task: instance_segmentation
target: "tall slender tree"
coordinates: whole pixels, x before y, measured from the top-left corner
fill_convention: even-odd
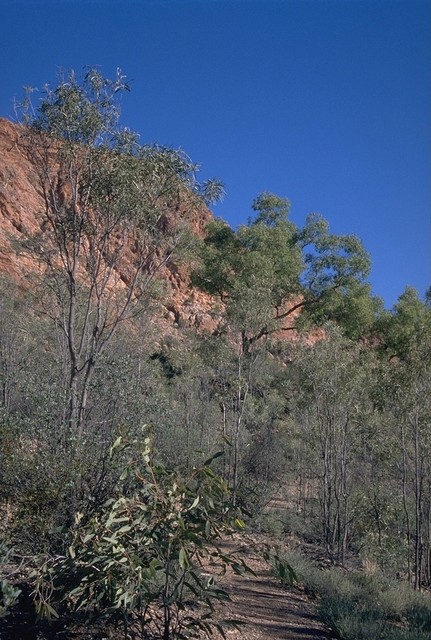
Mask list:
[[[202,205],[205,194],[219,192],[218,184],[208,182],[201,187],[196,180],[196,166],[181,152],[157,146],[139,145],[137,136],[126,129],[119,128],[119,95],[130,88],[119,70],[113,80],[105,79],[97,69],[88,69],[81,82],[73,72],[62,79],[55,89],[45,87],[40,101],[35,107],[30,93],[21,107],[22,125],[19,143],[21,149],[31,162],[43,204],[39,217],[40,225],[38,232],[27,237],[20,247],[39,261],[45,298],[43,308],[62,333],[66,349],[68,406],[64,416],[70,432],[81,438],[85,425],[89,394],[97,362],[119,326],[147,307],[156,275],[187,242],[187,216],[190,210]]]

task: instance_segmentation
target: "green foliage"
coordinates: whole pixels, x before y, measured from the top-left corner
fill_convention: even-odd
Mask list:
[[[298,582],[298,578],[293,567],[281,553],[279,549],[268,547],[266,547],[263,552],[263,556],[266,562],[271,566],[273,573],[283,587],[288,586],[292,587],[296,583]]]
[[[9,581],[5,579],[3,579],[0,584],[1,593],[0,602],[0,618],[4,618],[8,615],[10,608],[17,604],[21,591],[20,589],[11,585]]]
[[[336,633],[341,640],[395,640],[412,639],[425,640],[430,631],[431,601],[428,593],[413,592],[407,585],[387,578],[381,572],[347,571],[335,567],[328,570],[319,569],[317,565],[302,555],[292,552],[280,554],[282,560],[294,566],[298,579],[308,591],[319,598],[319,611],[322,618]]]
[[[118,466],[121,462],[120,456],[110,459],[106,444],[100,439],[90,440],[86,438],[79,442],[75,439],[59,439],[49,427],[35,429],[24,423],[8,427],[15,437],[14,449],[6,451],[3,458],[2,479],[2,498],[13,506],[9,511],[7,522],[7,535],[24,555],[43,552],[49,549],[53,552],[61,549],[63,544],[61,528],[72,521],[75,510],[79,509],[87,518],[107,497],[119,474]]]
[[[307,479],[300,477],[300,483],[310,481],[314,487],[313,495],[318,499],[319,520],[321,527],[321,539],[327,547],[327,552],[342,562],[352,537],[358,507],[357,484],[362,475],[362,466],[357,461],[356,452],[360,451],[363,443],[363,424],[368,417],[369,410],[366,374],[370,366],[370,354],[365,350],[345,337],[339,327],[330,323],[324,326],[326,337],[313,346],[305,347],[297,346],[293,368],[297,377],[297,391],[290,405],[295,421],[298,425],[300,441],[296,447],[300,465],[306,469]],[[301,505],[305,516],[313,502],[305,502]]]
[[[10,576],[3,578],[0,583],[0,619],[4,618],[9,615],[10,609],[16,605],[22,592],[20,588],[11,583]],[[5,545],[0,542],[0,568],[1,568],[11,561],[12,550],[5,547]]]
[[[348,291],[350,286],[362,281],[369,274],[370,266],[370,260],[359,239],[354,236],[340,236],[329,233],[329,225],[322,217],[316,214],[312,214],[307,217],[305,228],[298,234],[302,247],[306,250],[304,258],[307,267],[304,277],[305,286],[312,296],[320,297],[336,289],[344,288]]]
[[[39,614],[47,617],[59,615],[62,607],[81,613],[90,620],[101,619],[111,623],[123,623],[126,637],[138,637],[191,638],[203,632],[209,636],[216,627],[220,632],[223,628],[212,620],[213,600],[226,600],[229,595],[215,584],[214,573],[224,572],[229,564],[239,574],[246,570],[244,563],[224,554],[217,546],[217,539],[234,529],[243,526],[242,520],[230,513],[230,494],[224,481],[213,473],[209,466],[215,456],[184,479],[177,473],[153,461],[147,438],[138,452],[134,443],[134,456],[122,474],[117,497],[108,499],[91,519],[84,521],[81,513],[76,515],[75,524],[68,534],[66,555],[46,559],[37,578],[35,589],[36,607]],[[112,447],[112,452],[124,445],[119,437]],[[208,575],[208,561],[213,565],[213,573]]]
[[[377,325],[385,348],[390,356],[396,356],[404,359],[408,357],[411,352],[421,344],[428,343],[431,339],[431,309],[427,302],[420,299],[416,290],[411,287],[407,287],[396,303],[393,310],[382,315]]]
[[[314,321],[320,324],[327,320],[333,321],[342,327],[347,337],[353,340],[357,340],[372,335],[383,313],[383,304],[382,300],[371,295],[370,285],[358,282],[352,284],[346,289],[336,289],[327,294],[325,298],[325,304],[315,310],[312,315]]]
[[[95,370],[108,345],[119,328],[146,310],[155,293],[154,282],[162,267],[190,246],[189,221],[195,211],[203,206],[204,198],[219,196],[221,184],[209,181],[201,186],[196,178],[197,168],[183,152],[155,145],[140,145],[136,135],[119,127],[119,95],[129,88],[119,69],[114,80],[104,78],[97,69],[89,69],[81,80],[72,72],[62,78],[56,88],[45,87],[38,105],[33,105],[30,91],[21,107],[22,126],[18,144],[33,166],[43,200],[42,216],[43,222],[37,232],[24,237],[19,249],[39,261],[41,269],[38,273],[40,310],[48,313],[56,330],[61,332],[65,368],[63,426],[81,437],[87,428],[88,407]]]
[[[235,232],[220,220],[210,224],[200,250],[200,262],[192,275],[193,283],[213,295],[217,293],[226,304],[226,317],[230,326],[242,333],[248,343],[284,328],[283,321],[300,308],[304,310],[318,308],[330,301],[332,293],[338,292],[338,307],[342,306],[344,298],[349,296],[351,288],[359,285],[369,273],[369,259],[359,240],[352,236],[339,236],[329,233],[329,225],[322,217],[315,214],[309,216],[304,227],[300,228],[288,220],[290,204],[287,200],[268,193],[263,193],[252,203],[257,215],[248,226],[242,226]]]
[[[258,224],[262,223],[268,226],[273,226],[278,222],[287,221],[290,210],[290,203],[288,199],[277,196],[267,192],[263,192],[252,202],[252,208],[256,213],[255,219],[252,220],[252,224]]]

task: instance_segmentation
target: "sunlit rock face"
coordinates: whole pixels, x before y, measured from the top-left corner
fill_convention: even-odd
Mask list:
[[[39,187],[35,168],[19,148],[20,127],[0,117],[0,272],[11,277],[20,286],[24,286],[27,281],[26,276],[39,270],[36,260],[17,252],[14,243],[26,234],[32,234],[39,231],[43,222],[44,201]],[[194,327],[199,331],[214,332],[220,321],[213,317],[214,302],[210,296],[191,287],[189,280],[189,265],[172,262],[165,267],[161,276],[166,286],[158,319],[168,330],[169,325]],[[211,212],[203,206],[198,209],[188,210],[186,202],[179,210],[172,212],[172,216],[180,216],[186,220],[195,234],[203,238],[205,227],[212,218]],[[123,280],[127,279],[127,262],[121,265]]]

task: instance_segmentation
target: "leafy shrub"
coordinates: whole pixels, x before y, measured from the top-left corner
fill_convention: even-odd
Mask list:
[[[288,551],[280,556],[293,567],[295,571],[297,582],[302,583],[308,593],[315,596],[321,593],[327,583],[324,572],[320,570],[318,566],[300,553],[295,551]]]
[[[276,510],[270,510],[261,513],[253,518],[252,526],[261,533],[269,534],[273,538],[278,539],[282,539],[284,532],[283,522],[278,511]]]
[[[21,593],[21,589],[14,587],[7,579],[3,579],[0,584],[1,593],[0,602],[0,618],[4,618],[8,615],[10,608],[17,604],[19,597]]]
[[[378,571],[368,574],[361,572],[348,572],[336,567],[323,571],[315,564],[301,554],[295,552],[279,553],[281,560],[293,567],[297,578],[308,592],[319,598],[319,612],[321,617],[337,634],[343,640],[429,640],[431,629],[431,598],[429,593],[414,592],[408,585],[389,579],[382,573]]]
[[[15,586],[5,576],[0,583],[0,619],[6,617],[9,613],[11,608],[17,604],[21,591],[22,590]],[[11,550],[6,548],[1,542],[0,544],[0,565],[5,566],[10,560],[12,552]]]
[[[421,631],[426,632],[431,636],[431,597],[429,593],[419,593],[415,592],[413,596],[412,601],[406,609],[405,614],[408,621],[417,629]]]
[[[334,589],[332,593],[324,594],[319,604],[319,608],[321,616],[337,633],[344,640],[379,640],[386,623],[386,619],[384,613],[379,606],[371,606],[366,601],[362,601],[359,593],[354,590],[348,595],[343,588],[339,593]]]
[[[272,569],[274,575],[279,581],[282,586],[291,586],[298,581],[298,579],[294,569],[290,563],[281,555],[278,549],[268,547],[264,549],[263,554],[264,559],[268,562]]]
[[[243,525],[240,519],[232,519],[229,491],[224,481],[213,474],[209,466],[210,460],[203,467],[194,469],[187,478],[154,462],[147,438],[141,448],[140,459],[132,459],[122,475],[117,496],[109,498],[88,522],[83,523],[82,514],[77,514],[75,525],[68,533],[68,547],[65,556],[45,558],[36,579],[35,588],[36,608],[40,616],[55,617],[65,610],[81,613],[85,619],[123,625],[125,637],[147,638],[156,637],[167,639],[196,637],[203,632],[209,636],[214,628],[223,633],[222,623],[212,622],[213,600],[227,600],[228,594],[216,586],[214,575],[208,575],[208,563],[212,562],[213,574],[223,572],[229,564],[238,573],[246,570],[244,563],[222,553],[216,542],[221,535]],[[112,450],[123,446],[119,437]]]
[[[8,527],[8,534],[16,548],[26,555],[51,551],[60,552],[63,544],[61,527],[70,525],[73,521],[75,512],[79,510],[87,517],[105,501],[118,476],[118,456],[109,460],[109,445],[100,444],[95,440],[83,439],[82,443],[78,443],[72,438],[61,441],[48,427],[44,433],[42,428],[26,434],[23,428],[21,435],[17,435],[15,447],[9,456],[4,456],[2,487],[5,497],[13,506]]]

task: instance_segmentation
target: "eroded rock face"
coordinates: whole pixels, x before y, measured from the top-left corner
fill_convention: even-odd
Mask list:
[[[20,127],[0,117],[0,272],[9,276],[19,284],[23,285],[25,275],[38,270],[37,262],[29,257],[17,253],[14,247],[14,241],[18,240],[26,234],[33,234],[40,230],[43,218],[44,204],[35,169],[20,149],[19,144]],[[166,292],[163,298],[159,320],[165,327],[184,326],[193,327],[200,331],[214,332],[221,320],[213,317],[214,302],[210,296],[190,287],[188,266],[172,262],[164,268],[162,276],[166,284]],[[212,218],[211,212],[203,206],[197,210],[175,212],[186,218],[194,233],[203,238],[205,227]],[[126,263],[124,267],[124,278],[128,277]]]
[[[20,237],[24,232],[36,232],[39,227],[40,220],[39,216],[42,209],[42,198],[37,189],[37,183],[34,171],[28,161],[20,152],[18,145],[19,127],[4,119],[0,119],[0,271],[15,278],[21,278],[24,271],[32,268],[31,260],[22,256],[18,257],[13,247],[13,240]]]
[[[17,253],[13,243],[27,235],[33,235],[40,231],[43,223],[44,202],[37,176],[36,170],[19,146],[20,127],[5,119],[0,118],[0,272],[9,276],[20,286],[26,286],[26,275],[39,272],[40,267],[36,260],[27,255]],[[188,264],[171,261],[161,271],[160,276],[165,286],[165,292],[161,300],[161,307],[154,320],[160,336],[171,333],[178,328],[192,328],[200,333],[213,333],[218,331],[222,322],[222,307],[220,301],[203,292],[192,287],[190,283],[190,268]],[[205,228],[212,218],[211,212],[203,206],[189,207],[185,201],[176,211],[166,217],[166,225],[170,224],[176,216],[185,219],[196,236],[204,238]],[[293,326],[296,318],[300,312],[299,307],[293,314],[289,314],[280,324],[280,329],[273,336],[281,340],[295,340],[298,335]],[[133,246],[119,268],[119,283],[127,282],[131,264],[126,263],[133,260]],[[322,337],[317,331],[310,333],[307,340],[314,342]],[[289,300],[281,313],[296,305],[297,300]]]

